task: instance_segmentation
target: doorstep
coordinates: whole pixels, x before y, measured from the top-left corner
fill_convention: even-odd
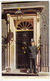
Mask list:
[[[6,72],[6,70],[2,71],[2,76],[38,76],[38,74],[33,73],[29,73],[20,71],[20,69],[15,69],[17,70],[11,70],[10,72]]]

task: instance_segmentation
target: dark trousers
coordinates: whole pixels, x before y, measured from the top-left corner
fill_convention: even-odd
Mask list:
[[[35,74],[36,70],[36,59],[34,58],[30,58],[30,70],[31,74],[33,71]]]

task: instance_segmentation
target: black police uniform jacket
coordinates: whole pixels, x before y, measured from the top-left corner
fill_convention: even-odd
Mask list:
[[[28,46],[28,50],[29,58],[36,58],[36,56],[38,53],[37,46],[35,45],[33,46]]]

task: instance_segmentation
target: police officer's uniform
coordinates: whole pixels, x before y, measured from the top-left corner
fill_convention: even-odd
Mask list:
[[[36,73],[36,56],[38,52],[37,50],[37,46],[35,45],[33,46],[29,46],[30,54],[29,52],[30,64],[30,72],[32,73],[33,72]],[[30,41],[33,42],[33,40]],[[34,71],[32,71],[32,70],[33,70]]]

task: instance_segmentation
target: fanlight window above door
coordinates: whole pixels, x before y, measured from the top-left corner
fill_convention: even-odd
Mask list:
[[[33,27],[31,23],[26,21],[22,21],[24,22],[20,22],[18,25],[17,29],[22,30],[26,30],[33,29]]]

